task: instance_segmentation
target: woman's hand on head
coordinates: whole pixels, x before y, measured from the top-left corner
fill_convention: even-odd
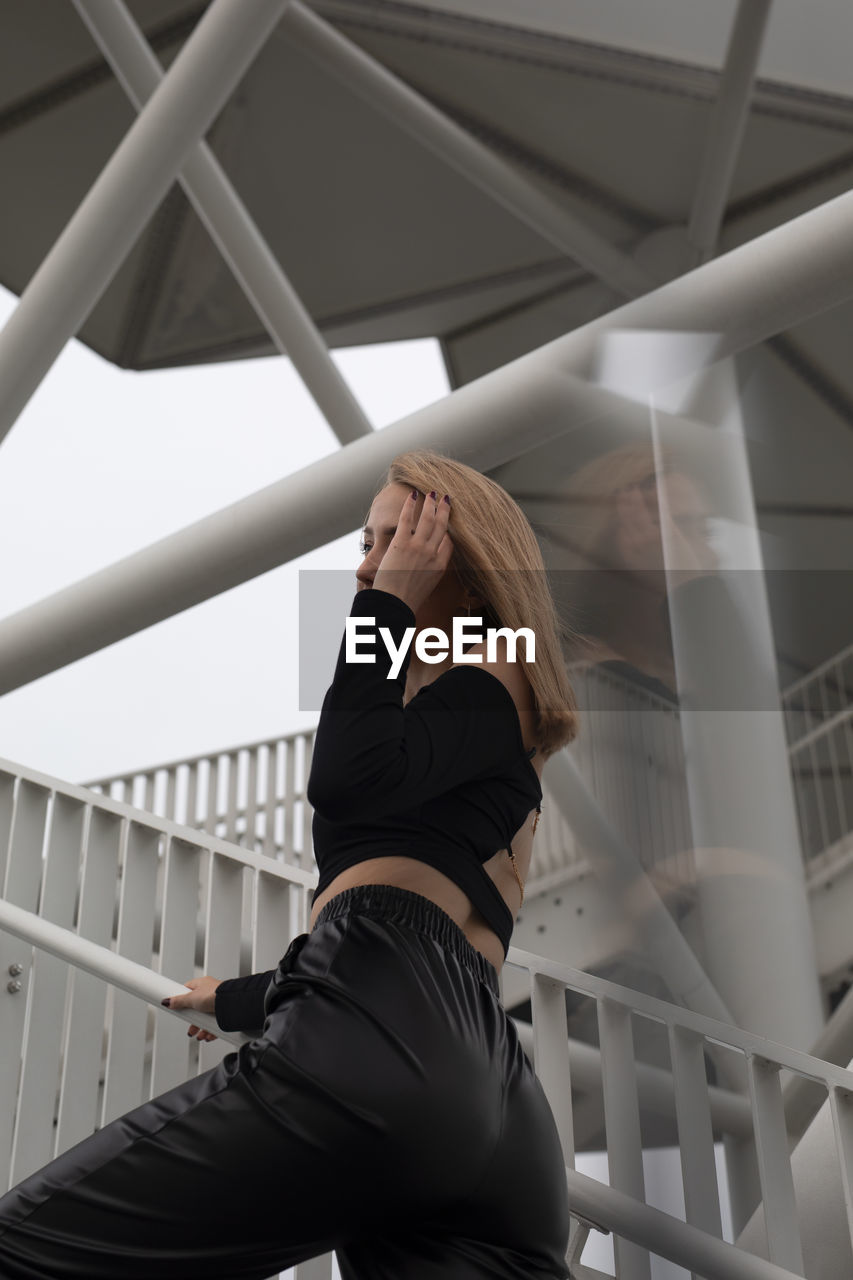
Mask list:
[[[184,985],[190,989],[187,994],[179,994],[168,998],[169,1009],[190,1009],[209,1014],[215,1014],[215,991],[222,981],[207,975],[201,978],[188,980]],[[205,1042],[217,1039],[216,1035],[196,1025],[190,1025],[187,1035]]]
[[[453,551],[453,543],[447,531],[450,511],[449,496],[439,498],[433,493],[426,495],[421,511],[417,513],[417,492],[413,490],[403,506],[395,534],[374,577],[373,587],[398,596],[415,612],[431,594],[443,577],[450,563]]]

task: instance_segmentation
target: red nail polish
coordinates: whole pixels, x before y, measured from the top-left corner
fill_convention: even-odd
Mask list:
[[[429,497],[434,501],[438,500],[437,499],[437,496],[435,491],[430,491]]]
[[[446,494],[447,495],[444,495],[443,501],[449,505],[450,505],[450,496]]]
[[[410,496],[413,500],[417,500],[418,495],[418,491],[416,489],[412,489]]]

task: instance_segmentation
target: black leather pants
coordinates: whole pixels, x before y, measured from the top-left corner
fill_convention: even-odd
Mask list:
[[[226,1057],[218,1066],[121,1117],[49,1164],[0,1199],[0,1277],[4,1280],[226,1280],[261,1280],[313,1256],[335,1249],[343,1280],[565,1280],[569,1219],[563,1159],[550,1107],[498,998],[497,973],[446,914],[424,897],[395,887],[370,885],[346,890],[325,906],[313,931],[292,944],[269,989],[264,1034]]]

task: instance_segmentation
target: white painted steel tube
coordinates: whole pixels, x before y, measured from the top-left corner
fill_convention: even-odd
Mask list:
[[[282,30],[291,44],[322,64],[327,70],[479,188],[622,296],[635,296],[646,292],[654,282],[633,259],[543,192],[421,95],[309,9],[294,0]]]
[[[163,998],[188,993],[186,987],[114,952],[0,898],[0,929],[29,943],[120,989],[159,1007]],[[173,1015],[206,1029],[236,1045],[246,1042],[251,1038],[238,1033],[223,1032],[211,1015],[185,1010],[169,1010]]]
[[[667,1214],[634,1200],[631,1196],[613,1189],[586,1175],[566,1169],[570,1209],[590,1221],[684,1267],[707,1280],[803,1280],[800,1276],[780,1266],[739,1249]]]
[[[337,368],[316,325],[208,146],[203,142],[190,154],[178,180],[246,295],[281,352],[290,358],[341,445],[372,432],[371,425]],[[165,77],[160,64],[124,4],[117,0],[72,0],[76,8],[137,110],[150,98]]]
[[[712,253],[717,241],[725,207],[747,120],[751,95],[772,0],[740,0],[734,22],[716,102],[712,111],[702,165],[688,224],[688,237],[703,261]]]
[[[853,192],[848,192],[637,300],[550,343],[328,457],[0,622],[0,695],[260,575],[357,528],[383,469],[395,455],[409,448],[438,448],[485,472],[613,411],[617,400],[582,380],[593,371],[601,337],[614,328],[717,333],[703,363],[744,349],[853,296],[853,277],[846,267],[853,258]]]
[[[35,274],[0,337],[0,441],[5,436],[62,349],[86,319],[175,178],[189,150],[199,140],[244,73],[284,11],[287,0],[245,0],[237,6],[230,0],[214,0],[159,86]]]

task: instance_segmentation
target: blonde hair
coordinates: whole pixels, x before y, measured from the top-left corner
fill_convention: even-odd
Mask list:
[[[545,759],[578,736],[577,704],[564,665],[560,641],[565,632],[558,619],[538,542],[528,520],[515,501],[500,485],[464,464],[435,451],[417,450],[398,455],[392,462],[380,487],[397,483],[424,493],[450,493],[452,504],[448,528],[454,547],[451,563],[464,587],[482,600],[486,627],[532,627],[536,642],[536,661],[530,665],[523,658],[523,644],[518,653],[533,692],[537,746]]]

